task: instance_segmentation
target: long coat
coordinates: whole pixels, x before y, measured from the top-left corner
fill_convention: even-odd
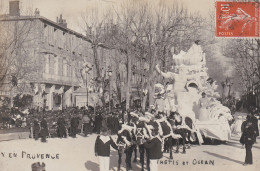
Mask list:
[[[47,122],[45,119],[43,119],[40,124],[41,128],[40,135],[43,137],[45,137],[49,135],[48,127]]]

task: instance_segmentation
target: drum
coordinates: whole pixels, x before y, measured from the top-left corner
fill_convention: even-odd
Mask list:
[[[125,150],[126,146],[126,144],[120,143],[119,142],[118,147],[119,152],[123,152]]]
[[[137,144],[140,145],[144,143],[144,136],[137,136]]]

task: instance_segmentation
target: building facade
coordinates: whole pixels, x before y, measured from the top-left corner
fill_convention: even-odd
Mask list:
[[[63,19],[61,14],[58,18],[56,22],[54,22],[41,16],[39,10],[36,9],[34,16],[20,16],[19,7],[19,3],[15,3],[11,1],[10,4],[10,14],[8,15],[1,16],[0,20],[1,26],[6,32],[9,39],[17,39],[21,46],[12,49],[15,53],[8,52],[6,54],[9,59],[15,55],[19,57],[25,56],[26,61],[30,58],[30,63],[28,69],[36,68],[28,73],[26,78],[21,77],[21,80],[33,88],[34,107],[40,107],[48,109],[46,110],[57,109],[61,109],[67,107],[73,106],[76,104],[73,92],[84,84],[84,80],[81,73],[83,67],[83,63],[86,62],[92,63],[91,45],[85,36],[72,30],[67,28],[66,20]],[[88,82],[93,76],[93,69],[88,75]],[[20,64],[24,64],[22,60]]]

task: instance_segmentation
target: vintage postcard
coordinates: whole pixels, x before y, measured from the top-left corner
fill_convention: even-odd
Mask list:
[[[260,169],[260,142],[259,135],[260,101],[260,59],[259,0],[100,0],[0,0],[0,171],[158,171],[186,170],[193,171],[246,170],[255,171]]]

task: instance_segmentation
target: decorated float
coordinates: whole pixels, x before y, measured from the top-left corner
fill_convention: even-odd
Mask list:
[[[230,127],[228,122],[233,118],[229,109],[221,104],[217,99],[220,94],[216,91],[217,87],[216,82],[211,78],[209,76],[207,72],[205,53],[204,54],[200,45],[199,46],[199,41],[196,41],[187,52],[182,51],[177,55],[173,55],[173,60],[174,64],[171,71],[165,72],[161,72],[159,65],[156,65],[156,69],[160,75],[169,80],[169,83],[165,86],[159,83],[155,84],[155,95],[156,97],[155,106],[157,106],[157,111],[161,111],[168,114],[172,111],[176,111],[182,115],[192,118],[195,128],[205,137],[225,141],[229,140],[231,133]]]

